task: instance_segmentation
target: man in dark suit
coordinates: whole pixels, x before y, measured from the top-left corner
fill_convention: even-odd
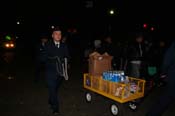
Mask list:
[[[135,41],[131,44],[128,46],[127,55],[128,65],[129,63],[128,68],[128,73],[129,73],[128,75],[132,77],[140,78],[145,77],[145,74],[146,70],[145,72],[146,66],[145,64],[146,60],[146,53],[147,55],[146,45],[144,41],[144,37],[143,33],[137,33],[135,37]]]
[[[52,40],[48,41],[45,48],[46,53],[43,57],[45,58],[46,64],[46,79],[48,84],[49,96],[49,103],[52,109],[54,114],[59,114],[59,107],[58,96],[57,92],[60,85],[64,77],[63,78],[64,74],[62,64],[64,60],[64,58],[69,58],[69,55],[67,46],[63,43],[61,43],[62,33],[61,35],[61,30],[59,28],[55,28],[52,33]]]

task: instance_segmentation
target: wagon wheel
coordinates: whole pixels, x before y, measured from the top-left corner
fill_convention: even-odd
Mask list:
[[[92,93],[88,92],[85,94],[85,98],[87,102],[91,102],[93,97]]]
[[[112,104],[110,107],[111,112],[113,116],[123,116],[124,114],[123,110],[124,106],[123,104]]]
[[[138,104],[136,102],[132,101],[131,103],[130,101],[128,105],[129,107],[132,111],[136,111],[138,107],[137,108]]]

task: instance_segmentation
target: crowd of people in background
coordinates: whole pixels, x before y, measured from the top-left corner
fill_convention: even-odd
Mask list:
[[[147,80],[156,79],[153,81],[162,81],[160,80],[155,80],[158,78],[155,78],[161,75],[161,66],[165,52],[168,46],[169,46],[166,42],[165,40],[161,39],[154,40],[154,38],[150,39],[146,34],[142,32],[137,32],[132,38],[132,39],[129,38],[124,41],[119,41],[115,38],[109,35],[101,37],[101,38],[92,39],[86,42],[81,42],[81,44],[76,41],[81,41],[76,39],[79,37],[67,35],[62,36],[62,43],[70,44],[68,45],[71,56],[76,56],[76,60],[80,55],[80,62],[83,62],[84,65],[79,67],[82,67],[82,72],[88,72],[88,59],[90,54],[94,52],[97,52],[101,54],[105,53],[105,52],[112,56],[113,56],[112,65],[113,70],[124,70],[126,74],[126,75],[138,78],[142,78]],[[38,46],[37,47],[37,60],[36,72],[36,76],[35,80],[38,81],[39,75],[39,73],[42,68],[44,64],[41,57],[40,58],[40,54],[42,54],[42,50],[44,45],[48,40],[50,38],[46,36],[42,36],[40,40],[41,40]]]
[[[84,62],[86,62],[86,68],[84,68],[84,72],[87,72],[88,70],[87,66],[89,54],[90,54],[96,51],[97,52],[101,54],[105,53],[106,51],[109,55],[113,56],[112,65],[113,70],[124,70],[127,75],[130,76],[138,78],[142,78],[148,80],[150,79],[150,76],[152,78],[161,74],[161,66],[165,51],[168,46],[165,40],[160,40],[154,41],[146,38],[146,36],[142,33],[136,33],[134,37],[131,41],[119,42],[121,41],[116,41],[117,39],[110,37],[112,36],[107,36],[103,38],[99,39],[95,39],[95,40],[88,43],[84,50]]]

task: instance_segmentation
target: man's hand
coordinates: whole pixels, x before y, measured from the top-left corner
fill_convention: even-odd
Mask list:
[[[166,78],[168,76],[165,74],[161,74],[160,77],[162,79]]]

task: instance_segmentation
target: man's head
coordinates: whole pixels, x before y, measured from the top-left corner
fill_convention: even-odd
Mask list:
[[[96,48],[100,48],[101,46],[101,40],[97,39],[95,40],[94,41],[94,47]]]
[[[110,43],[112,43],[112,38],[109,36],[105,38],[105,42]]]
[[[48,40],[48,38],[46,37],[42,37],[41,40],[42,43],[46,43]]]
[[[54,41],[59,42],[61,41],[62,35],[61,30],[59,28],[55,28],[52,32],[52,37]]]
[[[165,47],[165,42],[163,40],[159,42],[159,46],[161,47]]]
[[[136,42],[141,43],[143,42],[143,38],[144,37],[140,36],[136,38]]]
[[[137,43],[143,43],[145,39],[145,34],[147,33],[141,32],[136,32],[134,36],[136,44]]]
[[[137,32],[135,36],[135,40],[137,43],[141,43],[144,42],[144,33],[143,32],[139,32],[138,33]]]

